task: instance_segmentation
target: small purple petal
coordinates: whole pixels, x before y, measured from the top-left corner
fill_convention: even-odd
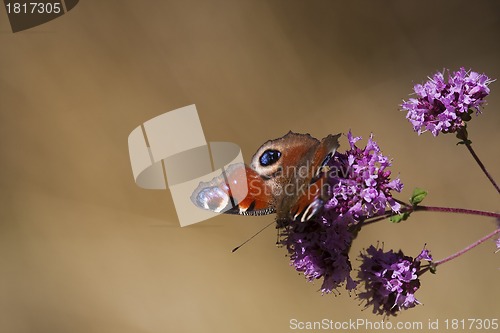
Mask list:
[[[431,262],[433,261],[433,259],[431,255],[430,256],[430,251],[424,248],[420,254],[414,259],[419,261],[424,260]]]

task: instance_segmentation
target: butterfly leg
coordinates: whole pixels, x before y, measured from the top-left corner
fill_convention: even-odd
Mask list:
[[[324,196],[326,192],[325,183],[325,177],[318,179],[314,183],[310,185],[305,193],[301,195],[291,210],[292,214],[292,217],[294,221],[306,222],[312,218],[322,209],[325,202]]]

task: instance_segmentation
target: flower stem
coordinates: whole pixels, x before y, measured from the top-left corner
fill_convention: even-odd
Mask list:
[[[489,239],[493,237],[497,234],[500,234],[500,228],[495,230],[491,233],[471,244],[465,248],[452,255],[441,260],[437,261],[433,263],[435,267],[439,265],[443,264],[456,258],[460,256],[474,248]]]
[[[465,144],[471,154],[475,160],[478,164],[481,169],[495,188],[500,195],[500,188],[497,184],[493,178],[486,169],[484,165],[479,158],[473,149],[470,143],[466,141]]]
[[[375,216],[362,222],[362,224],[363,226],[378,222],[386,219],[391,217],[390,216],[394,213],[390,210],[383,213],[383,214],[379,216]]]
[[[456,213],[465,214],[476,215],[492,217],[496,218],[500,218],[500,213],[497,213],[486,211],[468,209],[458,208],[445,207],[425,206],[417,206],[412,210],[417,211],[433,211],[437,212]]]
[[[453,213],[475,215],[497,218],[500,219],[500,213],[496,213],[487,211],[476,210],[459,208],[446,207],[428,206],[419,206],[413,207],[399,200],[395,199],[398,203],[402,204],[405,208],[401,210],[402,213],[406,212],[421,211],[431,211],[438,212]],[[364,226],[378,222],[386,219],[391,217],[395,213],[391,210],[388,210],[378,216],[373,216],[362,222]]]
[[[393,198],[396,202],[403,206],[407,208],[411,208],[413,206],[403,201],[399,200],[395,198]]]

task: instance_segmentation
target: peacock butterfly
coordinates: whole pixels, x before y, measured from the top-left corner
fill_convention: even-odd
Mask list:
[[[307,221],[318,213],[327,199],[326,182],[327,165],[339,146],[338,140],[341,134],[327,136],[320,141],[308,134],[299,134],[290,132],[278,139],[268,141],[261,146],[254,155],[249,166],[236,164],[230,166],[219,176],[208,182],[201,182],[191,195],[191,201],[198,207],[215,212],[255,216],[276,213],[278,226],[291,220]],[[238,195],[240,188],[243,195]]]

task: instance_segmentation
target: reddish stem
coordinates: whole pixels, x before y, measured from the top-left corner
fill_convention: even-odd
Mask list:
[[[434,262],[434,266],[437,266],[452,260],[460,256],[474,248],[489,239],[500,233],[500,228],[495,230],[491,233],[487,235],[463,249],[452,255],[441,260]]]
[[[439,212],[454,213],[467,214],[485,216],[497,218],[500,218],[500,213],[496,213],[487,211],[475,210],[459,208],[444,207],[426,206],[417,206],[412,210],[417,211],[432,211]]]
[[[484,173],[495,188],[500,195],[500,189],[493,178],[486,169],[484,165],[479,158],[473,149],[471,145],[471,144],[466,142],[465,144],[471,154],[483,172]]]
[[[407,208],[401,210],[402,213],[406,212],[419,211],[430,211],[450,213],[454,213],[475,215],[491,217],[500,219],[500,213],[496,213],[487,211],[476,210],[459,208],[444,207],[428,206],[419,206],[413,207],[399,200],[395,199],[398,202]],[[372,217],[364,221],[362,225],[367,225],[381,221],[391,217],[394,213],[390,210],[388,210],[381,215]]]

